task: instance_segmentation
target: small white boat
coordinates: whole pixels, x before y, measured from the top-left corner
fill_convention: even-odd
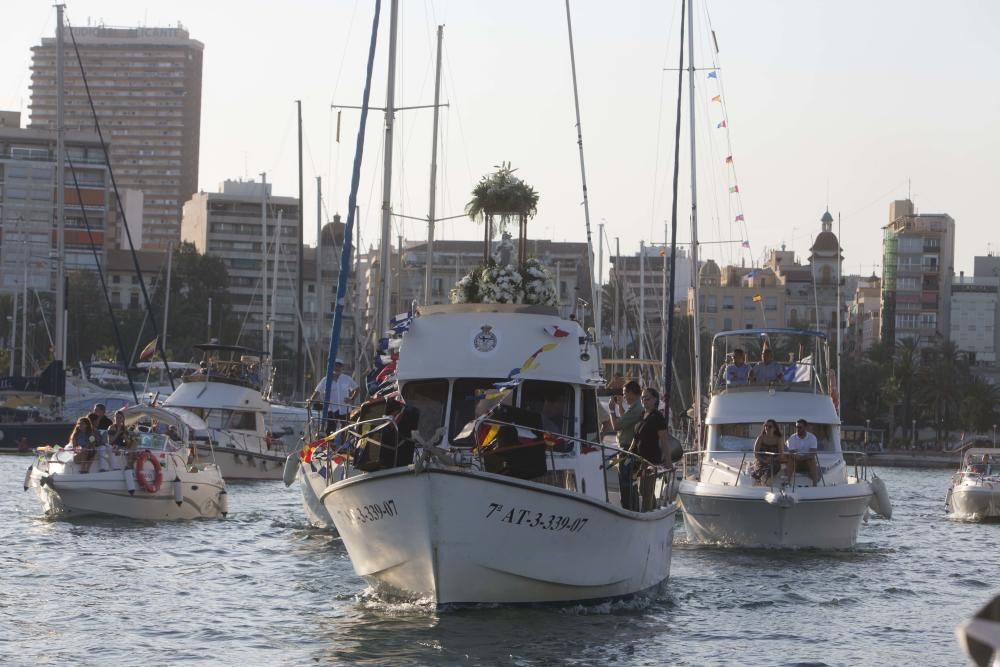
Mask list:
[[[822,333],[787,329],[760,329],[720,333],[715,337],[713,359],[726,359],[735,347],[757,354],[766,340],[776,358],[797,357],[781,365],[781,379],[765,384],[732,384],[716,387],[708,408],[706,441],[703,450],[685,454],[685,475],[678,488],[688,539],[696,543],[710,543],[757,547],[785,547],[841,549],[853,546],[869,506],[884,517],[892,514],[884,484],[870,473],[863,453],[852,453],[853,464],[846,463],[840,442],[840,420],[831,395],[826,336]],[[784,462],[775,474],[754,476],[756,465],[754,444],[765,420],[774,419],[787,439],[797,420],[805,419],[819,446],[813,457],[818,477],[815,486],[808,472],[789,472],[792,463]]]
[[[946,508],[953,518],[970,521],[1000,519],[1000,449],[982,448],[972,448],[967,450],[963,459],[961,469],[953,476],[946,500]]]
[[[134,446],[128,450],[114,451],[108,446],[99,447],[93,460],[81,461],[81,451],[71,446],[39,447],[37,461],[27,470],[24,487],[36,490],[48,516],[75,517],[91,515],[110,515],[142,520],[167,520],[223,517],[229,512],[226,487],[218,467],[211,463],[199,463],[193,455],[185,425],[171,413],[157,408],[137,406],[125,410],[127,425],[136,427],[132,435]],[[176,441],[164,434],[145,431],[155,418],[159,424],[174,426],[181,439]]]
[[[227,480],[280,480],[289,448],[281,438],[291,427],[305,422],[305,410],[296,408],[275,409],[265,397],[267,368],[262,366],[260,355],[249,348],[211,343],[194,346],[205,354],[203,364],[197,372],[184,376],[183,381],[163,403],[162,407],[180,417],[192,431],[202,458],[215,460]],[[280,424],[273,423],[276,411],[282,415]]]
[[[603,384],[594,343],[576,320],[561,318],[553,307],[519,305],[457,304],[421,307],[402,339],[396,371],[399,394],[364,405],[353,428],[362,435],[342,479],[325,486],[320,497],[347,549],[355,571],[383,594],[411,599],[429,599],[439,605],[511,603],[582,603],[629,597],[658,590],[668,576],[677,506],[665,497],[671,470],[649,467],[657,491],[643,511],[622,508],[618,492],[608,486],[605,467],[611,458],[628,455],[598,443],[597,385]]]
[[[346,457],[330,452],[329,442],[325,439],[306,444],[299,452],[290,454],[285,469],[285,485],[290,486],[298,479],[302,496],[304,510],[309,524],[315,528],[335,531],[335,524],[321,501],[322,494],[328,485],[344,477]]]

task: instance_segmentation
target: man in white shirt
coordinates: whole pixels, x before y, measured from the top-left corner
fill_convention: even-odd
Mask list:
[[[815,435],[807,430],[808,423],[804,418],[796,421],[796,431],[787,439],[786,446],[790,476],[797,472],[808,472],[814,487],[817,483],[818,479],[816,454],[818,450],[818,443]]]
[[[331,388],[330,401],[327,407],[327,428],[328,432],[337,428],[339,423],[347,418],[351,405],[358,393],[358,386],[351,376],[342,373],[345,364],[340,358],[336,358],[331,379]],[[324,375],[319,381],[310,399],[314,410],[321,412],[326,390],[326,378]]]

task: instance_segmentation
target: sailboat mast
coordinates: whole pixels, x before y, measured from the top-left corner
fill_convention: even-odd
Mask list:
[[[694,356],[694,390],[693,395],[695,442],[698,447],[701,443],[701,347],[700,342],[698,258],[699,254],[697,230],[697,177],[695,115],[695,83],[693,16],[694,12],[692,0],[688,11],[689,83],[690,177],[691,199],[691,261],[694,305],[692,309],[694,314],[692,332]]]
[[[66,343],[65,308],[65,190],[64,184],[65,178],[64,80],[64,54],[63,15],[65,5],[57,3],[56,50],[56,183],[56,205],[57,267],[55,303],[56,341],[54,353],[55,361],[65,361]]]
[[[166,288],[164,292],[164,314],[162,338],[162,346],[165,351],[167,348],[167,342],[168,320],[170,300],[171,277],[173,248],[172,243],[169,241],[167,251]]]
[[[321,176],[316,176],[317,196],[316,207],[317,211],[316,224],[317,236],[315,260],[316,302],[315,316],[316,338],[317,349],[313,371],[314,377],[318,378],[323,362],[322,356],[323,352],[322,339],[323,309],[324,298],[322,278],[322,186]]]
[[[268,276],[267,263],[267,256],[268,238],[266,226],[267,221],[266,200],[266,172],[261,172],[261,215],[262,237],[262,259],[261,263],[262,269],[261,294],[262,298],[261,327],[261,350],[267,350],[267,335],[266,331],[268,319],[267,296],[267,280]]]
[[[576,120],[577,140],[579,150],[584,212],[587,242],[588,276],[591,288],[592,300],[596,298],[593,243],[592,242],[588,192],[586,176],[579,100],[572,26],[569,0],[565,0],[572,77]],[[599,309],[594,309],[595,335],[599,349],[601,337]]]
[[[378,302],[379,309],[375,322],[375,338],[380,337],[386,329],[391,316],[390,307],[391,282],[391,183],[393,149],[394,101],[398,11],[398,0],[391,0],[387,91],[385,113],[384,164],[382,214],[380,245],[379,295]]]
[[[440,91],[443,33],[443,25],[439,25],[437,31],[437,47],[432,139],[428,224],[428,232],[425,261],[424,302],[431,303],[432,273],[434,263],[433,258],[433,249],[435,228],[436,184]]]
[[[298,199],[297,232],[298,261],[296,274],[297,278],[297,311],[300,315],[297,319],[296,338],[295,382],[293,396],[304,390],[303,383],[303,373],[304,361],[302,348],[305,335],[304,327],[301,317],[303,306],[304,222],[303,156],[303,140],[302,107],[301,100],[296,100],[298,124]]]

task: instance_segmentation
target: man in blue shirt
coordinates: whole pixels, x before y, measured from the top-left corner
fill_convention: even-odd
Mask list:
[[[724,387],[734,385],[745,385],[749,383],[750,375],[750,367],[746,362],[746,357],[744,351],[737,347],[733,352],[733,362],[726,365],[720,373],[719,380],[720,387]]]

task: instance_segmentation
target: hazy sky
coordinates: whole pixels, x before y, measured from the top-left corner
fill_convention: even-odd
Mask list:
[[[702,253],[722,261],[759,261],[766,247],[784,244],[806,255],[826,206],[841,219],[846,271],[870,273],[880,262],[881,227],[887,222],[889,201],[911,194],[920,212],[952,214],[957,226],[956,270],[972,271],[972,256],[1000,248],[1000,230],[987,209],[1000,181],[1000,2],[981,1],[923,2],[912,0],[716,0],[695,3],[696,67],[721,66],[718,80],[696,73],[700,240],[713,242]],[[222,180],[267,173],[277,195],[297,195],[295,99],[303,100],[306,240],[315,239],[315,176],[322,176],[326,212],[345,211],[359,113],[348,109],[341,116],[341,143],[333,141],[336,119],[330,104],[359,105],[374,1],[242,0],[139,2],[132,0],[67,0],[67,17],[73,25],[164,26],[181,22],[205,47],[200,175],[200,188],[214,192]],[[445,24],[443,98],[437,215],[461,215],[475,181],[500,161],[510,161],[542,197],[530,231],[534,237],[583,241],[585,234],[564,2],[553,0],[402,2],[397,106],[432,103],[435,25]],[[611,244],[619,236],[623,254],[636,252],[640,239],[660,243],[670,215],[676,73],[678,51],[680,2],[605,2],[578,0],[572,6],[592,226],[604,221]],[[28,110],[30,47],[54,32],[54,10],[48,0],[7,0],[0,28],[0,108]],[[392,204],[396,213],[423,218],[427,212],[431,111],[397,114]],[[381,197],[383,116],[371,112],[360,191],[362,243],[377,243]],[[384,1],[371,103],[380,107],[385,97],[389,0]],[[679,240],[688,240],[689,174],[685,85]],[[438,224],[438,238],[478,238],[479,229],[466,218]],[[395,230],[410,239],[425,239],[424,223],[403,219]],[[721,52],[713,57],[708,29],[714,29]],[[724,162],[731,153],[738,180]],[[752,248],[741,251],[739,242],[748,236]],[[726,113],[728,131],[716,127]]]

